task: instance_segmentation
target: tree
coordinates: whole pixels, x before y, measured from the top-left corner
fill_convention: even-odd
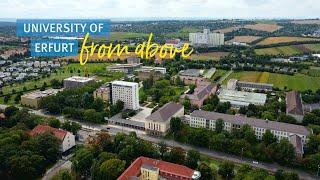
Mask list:
[[[92,152],[89,150],[85,148],[80,148],[82,149],[77,150],[74,157],[73,156],[72,163],[72,167],[76,173],[77,175],[82,176],[82,175],[86,177],[89,175],[90,169],[93,162],[94,157]]]
[[[38,150],[38,154],[44,157],[45,157],[47,163],[52,163],[56,161],[59,155],[60,145],[60,140],[56,138],[53,134],[48,132],[49,133],[45,133],[38,135],[34,138],[35,144]]]
[[[74,178],[72,174],[69,170],[65,169],[61,169],[49,180],[75,180],[75,176]]]
[[[165,154],[166,152],[167,154],[168,149],[167,144],[163,141],[162,141],[158,143],[158,149],[161,159],[163,159]]]
[[[168,161],[173,162],[171,163],[184,164],[185,160],[185,152],[182,148],[178,147],[174,147],[174,149],[173,147],[169,153],[168,157]]]
[[[262,141],[267,145],[269,145],[273,143],[277,142],[277,138],[273,135],[269,129],[267,130],[266,131],[264,135],[263,134]]]
[[[285,164],[287,165],[292,163],[295,159],[295,150],[292,144],[286,139],[281,139],[280,142],[275,144],[275,143],[271,145],[271,148],[273,148],[275,152],[274,157],[275,160],[280,164]]]
[[[217,119],[216,123],[215,124],[215,130],[217,133],[221,133],[223,131],[224,127],[224,121],[221,119]]]
[[[189,84],[189,89],[190,89],[188,93],[193,94],[196,87],[196,85],[192,84],[190,86]]]
[[[80,129],[81,129],[81,125],[79,123],[75,122],[65,121],[62,125],[62,129],[72,132],[75,136]]]
[[[103,120],[103,114],[99,112],[97,112],[93,109],[88,109],[84,111],[84,120],[88,122],[99,123],[101,123]]]
[[[201,163],[198,168],[198,170],[201,174],[200,180],[212,180],[214,177],[213,171],[210,167],[210,166],[205,163]]]
[[[170,124],[170,128],[173,133],[177,133],[178,132],[182,129],[183,125],[183,124],[180,118],[176,117],[175,117],[171,119]]]
[[[98,98],[94,100],[92,104],[92,108],[96,110],[98,112],[102,112],[104,109],[104,103],[102,99],[100,98]]]
[[[48,125],[54,128],[60,128],[61,124],[59,120],[55,118],[49,118],[48,121]]]
[[[284,180],[299,180],[299,177],[297,173],[293,172],[284,172],[283,174]]]
[[[198,166],[198,162],[200,159],[200,153],[197,151],[193,150],[189,150],[187,153],[185,165],[191,168],[192,169],[196,169]]]
[[[10,107],[6,107],[4,113],[6,117],[10,117],[16,113],[16,112],[20,110],[16,107],[14,106],[8,106]]]
[[[111,159],[102,163],[99,169],[100,171],[101,179],[108,180],[113,180],[118,178],[125,169],[126,162],[118,159]]]
[[[231,179],[234,175],[234,169],[235,165],[231,162],[229,161],[225,161],[219,165],[218,174],[219,174],[226,179]]]
[[[4,103],[8,103],[9,99],[10,101],[11,96],[10,95],[6,95],[2,98],[4,98]]]
[[[29,154],[31,155],[21,155],[23,156],[15,155],[11,157],[10,156],[9,164],[10,172],[12,176],[16,179],[37,179],[37,177],[43,173],[44,169],[43,165],[44,165],[45,158],[42,156],[34,154]]]
[[[62,83],[55,79],[52,79],[50,82],[50,83],[52,87],[52,88],[57,89],[62,87]]]

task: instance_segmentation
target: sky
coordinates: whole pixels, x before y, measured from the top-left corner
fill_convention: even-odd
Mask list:
[[[146,18],[184,18],[197,19],[195,18],[215,19],[228,18],[226,19],[243,18],[247,19],[264,18],[268,19],[275,18],[320,18],[320,4],[319,0],[0,0],[0,19],[9,18],[75,18],[129,18],[133,19]]]

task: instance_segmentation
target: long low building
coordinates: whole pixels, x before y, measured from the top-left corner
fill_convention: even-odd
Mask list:
[[[307,142],[307,138],[312,132],[308,128],[303,126],[273,121],[263,120],[262,119],[250,118],[244,116],[236,115],[231,115],[213,112],[197,110],[192,112],[190,116],[189,123],[190,127],[199,128],[206,128],[214,131],[217,119],[222,119],[224,122],[224,128],[226,131],[230,131],[233,129],[238,129],[242,126],[247,124],[251,126],[255,132],[257,139],[262,139],[263,135],[266,131],[266,130],[270,130],[279,140],[283,139],[287,139],[293,144],[296,149],[297,154],[303,154],[303,145]]]
[[[251,90],[249,91],[259,90],[268,91],[272,91],[273,87],[273,84],[262,83],[258,83],[250,82],[240,81],[236,79],[231,79],[228,81],[227,88],[227,89],[232,90],[236,90],[238,88],[245,90]]]
[[[41,91],[39,90],[28,93],[21,96],[21,105],[36,109],[39,108],[39,104],[42,98],[49,96],[54,95],[63,90],[64,89],[46,89],[48,90]]]
[[[246,92],[233,90],[221,89],[218,96],[221,102],[230,102],[232,106],[236,107],[240,107],[247,106],[250,104],[259,105],[264,105],[266,101],[267,97],[266,94],[260,93]]]
[[[93,83],[96,81],[93,78],[77,76],[74,76],[67,78],[63,80],[64,89],[65,88],[70,88],[81,87],[91,83]]]
[[[180,96],[180,102],[182,102],[187,98],[189,99],[191,104],[197,106],[197,107],[201,107],[206,99],[210,96],[215,93],[217,89],[217,85],[215,85],[209,82],[201,82],[203,83],[198,83],[192,94],[189,94],[187,93]]]

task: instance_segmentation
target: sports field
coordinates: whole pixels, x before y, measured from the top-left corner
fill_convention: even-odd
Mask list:
[[[223,85],[227,83],[229,79],[238,79],[244,81],[263,83],[267,83],[274,84],[274,87],[279,87],[277,88],[283,89],[287,86],[287,89],[297,90],[301,91],[310,89],[314,91],[320,88],[320,77],[314,77],[299,73],[292,76],[288,75],[273,73],[264,72],[248,71],[243,71],[239,72],[233,72],[223,83]]]

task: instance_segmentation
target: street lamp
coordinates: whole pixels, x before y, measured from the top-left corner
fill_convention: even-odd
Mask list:
[[[319,176],[320,165],[318,163],[318,167],[317,176]]]

